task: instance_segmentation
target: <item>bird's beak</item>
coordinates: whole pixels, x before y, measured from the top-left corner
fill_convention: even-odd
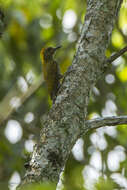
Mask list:
[[[58,49],[62,47],[63,46],[58,46],[52,49],[54,49],[54,52]]]

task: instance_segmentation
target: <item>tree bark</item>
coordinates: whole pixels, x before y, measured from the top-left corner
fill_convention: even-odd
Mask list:
[[[114,126],[118,125],[127,124],[127,116],[110,116],[106,117],[99,117],[95,119],[89,120],[85,122],[84,128],[82,128],[82,134],[83,134],[90,130],[100,128],[106,126],[111,126],[115,125]]]
[[[93,87],[99,78],[101,78],[105,68],[105,63],[108,67],[108,62],[106,62],[105,51],[108,45],[111,36],[112,30],[117,19],[118,14],[122,1],[123,0],[87,0],[87,10],[84,23],[82,29],[80,38],[77,44],[77,50],[75,55],[71,66],[66,74],[62,84],[55,102],[52,107],[49,113],[42,120],[42,128],[40,136],[40,141],[34,148],[33,154],[24,178],[22,184],[34,182],[52,181],[56,183],[58,182],[60,173],[64,166],[71,150],[76,141],[82,133],[88,130],[87,126],[85,127],[85,119],[87,115],[87,108],[89,101],[90,94]]]

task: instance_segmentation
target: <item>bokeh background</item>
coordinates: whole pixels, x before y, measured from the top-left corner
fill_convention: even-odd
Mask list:
[[[13,190],[19,183],[25,172],[24,164],[32,151],[34,145],[37,141],[39,137],[39,132],[42,127],[41,120],[43,115],[47,113],[51,106],[51,101],[48,96],[45,83],[44,84],[40,56],[40,51],[42,47],[62,45],[62,48],[57,52],[55,57],[60,66],[61,73],[64,73],[72,62],[76,47],[76,44],[79,37],[86,10],[86,1],[80,0],[0,0],[0,9],[5,13],[4,24],[4,32],[0,40],[0,189],[8,189]],[[66,165],[64,174],[62,176],[62,182],[59,183],[58,189],[67,190],[78,190],[93,189],[98,190],[127,189],[127,125],[121,126],[104,127],[88,133],[82,138],[78,140],[73,148]],[[93,89],[88,109],[88,119],[94,118],[102,116],[121,115],[127,114],[127,54],[125,54],[112,63],[111,66],[101,78]],[[120,12],[118,21],[114,28],[109,46],[106,52],[106,57],[122,48],[127,44],[127,3],[124,1]],[[41,188],[47,190],[52,189],[50,185]],[[40,189],[37,185],[35,189]]]

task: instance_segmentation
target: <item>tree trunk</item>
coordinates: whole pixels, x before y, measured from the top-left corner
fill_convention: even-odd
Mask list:
[[[39,143],[35,146],[29,166],[27,170],[22,184],[26,184],[28,183],[35,182],[52,181],[57,183],[59,179],[60,173],[65,165],[67,159],[72,148],[76,141],[82,134],[82,127],[85,134],[87,130],[87,124],[84,128],[85,123],[85,119],[87,115],[87,108],[91,91],[98,79],[100,80],[105,68],[105,62],[107,67],[109,62],[106,62],[105,51],[108,46],[114,24],[116,22],[118,14],[122,1],[123,0],[87,0],[87,10],[79,41],[78,40],[77,46],[77,50],[75,55],[71,66],[66,74],[62,84],[55,102],[52,107],[49,113],[45,117],[43,117],[41,134]]]

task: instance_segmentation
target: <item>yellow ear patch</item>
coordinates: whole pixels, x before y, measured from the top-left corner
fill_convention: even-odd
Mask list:
[[[42,65],[44,62],[44,54],[45,48],[42,48],[40,54],[41,59],[42,61]]]

